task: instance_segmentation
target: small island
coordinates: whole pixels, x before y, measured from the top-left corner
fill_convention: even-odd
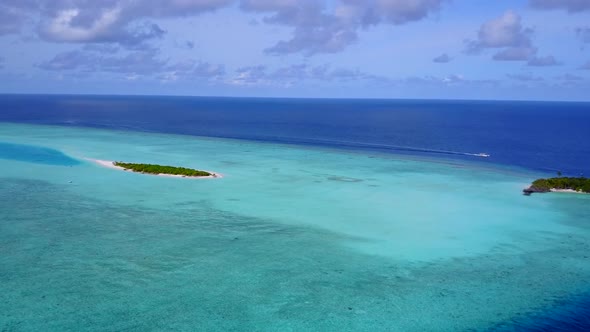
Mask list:
[[[556,178],[539,179],[534,181],[530,187],[523,189],[523,193],[526,195],[530,195],[533,193],[562,192],[590,193],[590,179],[583,177],[554,177]]]
[[[193,169],[182,167],[169,166],[165,166],[153,164],[131,163],[122,162],[118,161],[114,161],[112,164],[117,167],[123,168],[123,169],[146,174],[163,175],[168,175],[188,177],[217,177],[216,173],[211,173],[206,171]]]
[[[131,171],[144,174],[168,177],[178,177],[196,179],[201,179],[222,178],[223,176],[219,173],[209,171],[192,169],[183,167],[167,166],[153,164],[133,163],[118,161],[113,161],[87,158],[83,158],[103,167],[115,169],[123,171]]]

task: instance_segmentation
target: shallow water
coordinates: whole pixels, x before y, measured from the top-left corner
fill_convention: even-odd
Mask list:
[[[77,160],[79,164],[44,163],[34,156],[3,153],[0,157],[0,281],[0,326],[2,330],[158,330],[397,330],[401,331],[491,329],[543,311],[589,289],[590,197],[572,194],[521,195],[521,189],[540,174],[517,168],[456,160],[258,143],[246,141],[104,130],[8,124],[0,124],[0,142],[61,153]],[[199,180],[150,176],[103,168],[82,158],[168,164],[211,170],[224,174],[224,178]]]

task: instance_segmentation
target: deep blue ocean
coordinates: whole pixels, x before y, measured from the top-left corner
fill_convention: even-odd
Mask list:
[[[252,98],[110,96],[4,95],[0,95],[0,122],[85,127],[240,139],[274,143],[307,145],[351,150],[367,150],[388,153],[453,158],[526,168],[549,174],[561,173],[573,176],[590,174],[590,103],[547,102],[404,100],[306,99],[274,99]],[[540,312],[498,325],[493,331],[590,331],[590,297],[581,295],[571,299],[564,299],[545,312]],[[64,166],[77,162],[50,149],[30,147],[27,155],[39,156],[39,160],[54,159]],[[23,147],[0,142],[0,148],[6,156]],[[489,154],[488,158],[478,157],[479,152]]]
[[[590,174],[590,103],[551,102],[477,101],[314,99],[219,98],[211,97],[170,97],[2,95],[0,99],[0,121],[22,123],[103,128],[243,139],[273,142],[325,146],[346,149],[363,149],[397,153],[423,154],[468,159],[478,158],[472,154],[485,153],[491,155],[485,161],[555,173],[559,171],[568,175]]]

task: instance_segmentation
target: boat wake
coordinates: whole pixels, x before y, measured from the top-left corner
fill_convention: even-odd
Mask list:
[[[443,150],[422,148],[406,146],[401,146],[384,144],[366,143],[346,141],[328,140],[309,139],[289,138],[281,137],[263,138],[259,137],[255,138],[250,137],[246,139],[261,141],[280,142],[280,143],[293,144],[313,145],[359,149],[366,149],[386,151],[411,152],[417,153],[438,154],[464,156],[486,158],[490,157],[490,154],[482,152],[478,153],[461,152],[457,151]]]
[[[490,155],[486,153],[479,153],[475,154],[467,153],[467,155],[479,157],[481,157],[485,158],[490,157]]]

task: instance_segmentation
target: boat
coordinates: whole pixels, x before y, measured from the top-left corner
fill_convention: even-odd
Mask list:
[[[486,157],[484,158],[490,157],[490,155],[486,153],[479,153],[474,156],[482,157]]]

